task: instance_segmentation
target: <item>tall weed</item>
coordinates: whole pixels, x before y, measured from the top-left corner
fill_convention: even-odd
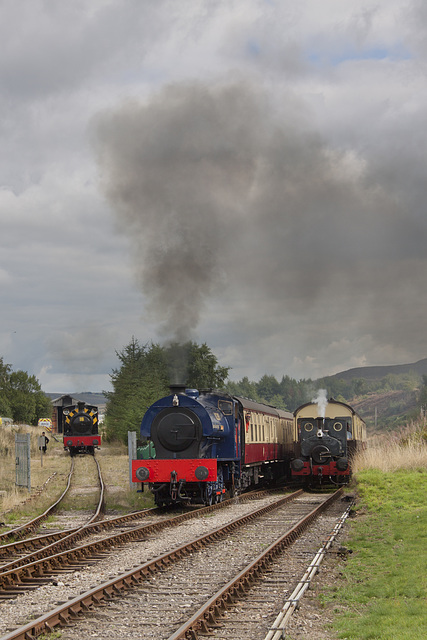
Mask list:
[[[375,436],[368,441],[368,446],[363,450],[356,453],[352,462],[353,473],[366,469],[378,469],[384,472],[391,472],[403,469],[412,470],[427,469],[427,426],[425,420],[421,422],[413,422],[396,432]]]

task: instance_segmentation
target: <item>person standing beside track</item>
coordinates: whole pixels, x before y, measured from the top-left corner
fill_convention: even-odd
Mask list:
[[[43,453],[46,453],[47,449],[47,445],[49,442],[49,438],[46,437],[44,430],[42,433],[42,436],[44,439],[40,448],[41,450],[42,448]]]

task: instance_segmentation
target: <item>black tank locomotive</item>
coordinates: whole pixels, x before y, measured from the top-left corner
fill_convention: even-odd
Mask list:
[[[366,438],[366,424],[351,406],[331,398],[320,411],[318,402],[313,402],[302,405],[294,412],[297,440],[295,444],[295,457],[291,462],[291,473],[293,478],[317,483],[328,482],[343,484],[349,481],[351,470],[351,457],[357,449],[365,446]]]
[[[63,437],[64,449],[69,451],[71,456],[81,453],[94,455],[95,448],[99,448],[101,444],[101,437],[98,431],[98,407],[80,402],[74,405],[67,406],[63,408]]]

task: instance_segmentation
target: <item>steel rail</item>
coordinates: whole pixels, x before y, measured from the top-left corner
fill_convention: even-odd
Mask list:
[[[70,471],[68,475],[67,484],[65,489],[59,498],[46,510],[40,515],[26,523],[7,532],[0,535],[0,546],[3,541],[9,540],[12,538],[22,538],[28,532],[33,532],[38,527],[41,522],[54,512],[69,490],[71,485],[71,481],[74,469],[74,459],[72,459]]]
[[[50,516],[57,508],[68,492],[71,486],[72,477],[74,471],[75,459],[71,457],[71,467],[67,479],[66,487],[60,497],[40,515],[24,524],[0,535],[0,554],[3,546],[2,542],[12,538],[21,539],[29,532],[35,531],[43,520]],[[103,512],[105,507],[105,488],[99,463],[94,456],[94,459],[97,467],[98,479],[98,483],[100,487],[100,497],[94,514],[89,520],[87,524],[94,522],[98,519]]]
[[[325,509],[341,495],[342,489],[338,490],[303,518],[294,526],[273,543],[213,596],[185,623],[174,633],[167,640],[196,640],[199,632],[205,634],[209,633],[210,627],[217,625],[217,621],[225,610],[244,594],[267,568],[275,557],[280,554],[298,538],[304,531]]]
[[[92,558],[107,553],[110,547],[130,542],[170,526],[175,526],[198,515],[211,511],[213,507],[209,506],[192,514],[182,514],[171,519],[137,527],[129,531],[119,533],[85,545],[62,551],[52,555],[46,555],[54,547],[70,541],[65,538],[49,548],[47,547],[35,553],[32,557],[39,556],[38,560],[25,564],[11,563],[2,567],[0,574],[0,596],[2,591],[8,591],[14,587],[22,587],[26,583],[33,584],[38,581],[45,583],[48,575],[52,575],[57,570],[67,570],[67,566],[77,562],[81,564],[87,562]],[[252,513],[237,519],[229,524],[244,522],[274,509],[298,497],[304,491],[300,490],[269,505],[263,507]]]
[[[25,566],[29,558],[33,557],[46,558],[46,554],[48,555],[60,544],[80,539],[79,534],[85,527],[96,522],[104,511],[105,507],[105,488],[99,463],[94,456],[94,459],[97,469],[99,489],[99,496],[97,506],[93,515],[91,516],[86,524],[73,530],[62,532],[56,536],[56,539],[38,550],[28,554],[17,561],[13,561],[2,566],[0,570],[2,574],[9,567]],[[43,514],[31,522],[31,524],[35,523],[39,524],[40,520],[50,514],[58,505],[69,490],[74,469],[74,458],[72,458],[71,469],[68,478],[67,487],[59,499]],[[34,538],[29,541],[24,540],[20,546],[24,546],[29,543],[30,546],[35,544],[35,540],[41,538]],[[5,547],[4,545],[0,549],[0,554]],[[13,548],[13,542],[8,548]],[[49,540],[49,533],[47,537]]]
[[[98,505],[93,516],[89,519],[87,524],[90,524],[98,520],[105,511],[105,485],[103,480],[101,471],[99,463],[97,459],[93,455],[93,458],[96,464],[98,473],[98,481],[100,488],[100,496],[98,501]]]
[[[80,532],[85,535],[89,535],[92,533],[113,528],[134,520],[158,514],[162,510],[157,508],[150,508],[104,520],[98,520],[95,522],[78,527],[74,527],[66,530],[43,534],[39,536],[17,541],[0,546],[0,560],[5,556],[11,552],[25,549],[35,551],[50,544],[58,541],[70,534],[74,534]]]
[[[116,596],[137,585],[155,572],[163,570],[174,562],[183,558],[195,551],[210,543],[219,540],[222,536],[235,530],[239,527],[265,514],[270,512],[291,501],[304,492],[300,490],[282,498],[274,503],[263,507],[199,537],[190,542],[146,562],[128,571],[113,579],[103,583],[76,597],[58,606],[53,610],[17,629],[2,636],[0,640],[32,640],[42,633],[51,632],[57,625],[65,625],[80,614],[90,609],[95,605],[103,604]]]
[[[317,552],[297,586],[285,603],[266,636],[264,640],[280,640],[284,637],[283,633],[289,619],[297,607],[298,609],[299,603],[305,592],[309,587],[312,580],[319,570],[319,568],[327,552],[347,519],[354,504],[353,500],[346,510],[337,521],[332,532],[322,546]]]
[[[106,552],[111,545],[126,543],[170,526],[175,526],[186,520],[202,516],[208,513],[228,506],[240,500],[253,499],[266,491],[252,493],[247,495],[247,499],[243,497],[235,498],[203,508],[181,514],[170,519],[136,527],[128,531],[119,533],[91,543],[70,549],[70,542],[79,542],[85,537],[101,528],[106,528],[110,520],[99,521],[67,532],[58,540],[35,551],[28,556],[15,560],[3,565],[0,569],[0,599],[1,597],[1,590],[10,589],[14,583],[20,581],[20,575],[24,575],[27,580],[39,575],[38,565],[43,562],[45,568],[51,565],[53,569],[58,567],[64,569],[68,561],[74,561],[76,556],[82,562],[93,553]],[[289,495],[294,498],[303,493],[302,489]],[[116,520],[120,521],[124,516],[118,516]]]
[[[35,537],[16,540],[10,543],[1,544],[2,536],[0,534],[0,560],[12,552],[23,548],[30,549],[34,552],[40,548],[61,540],[70,534],[81,533],[80,539],[92,533],[101,530],[107,530],[147,516],[156,515],[167,512],[170,507],[154,507],[132,512],[124,515],[120,515],[112,518],[90,522],[82,526],[71,528],[64,531],[43,534]],[[238,501],[242,502],[257,499],[261,496],[278,491],[278,489],[264,489],[243,494],[212,505],[208,507],[201,507],[194,509],[194,513],[199,513],[203,510],[215,510],[226,507]],[[14,536],[15,529],[3,535],[5,540]],[[63,498],[66,492],[65,491],[58,502]],[[26,529],[27,525],[23,525],[22,529]],[[286,490],[286,486],[280,490]]]

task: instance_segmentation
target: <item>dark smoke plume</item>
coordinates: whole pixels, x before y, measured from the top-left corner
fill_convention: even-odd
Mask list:
[[[98,149],[105,191],[119,215],[120,227],[131,237],[137,268],[137,276],[143,291],[150,301],[150,310],[165,336],[179,342],[186,340],[197,326],[205,301],[226,278],[224,259],[232,245],[229,234],[237,232],[239,222],[245,225],[245,204],[257,170],[256,132],[261,118],[260,108],[255,97],[247,87],[235,86],[220,87],[209,90],[201,85],[168,87],[146,104],[129,102],[114,112],[105,113],[98,121]]]
[[[389,314],[395,306],[397,288],[383,281],[389,257],[399,258],[403,229],[408,230],[410,223],[388,192],[368,177],[367,164],[354,154],[328,148],[312,128],[308,114],[296,98],[284,95],[281,104],[272,104],[260,89],[244,82],[205,86],[201,83],[168,86],[145,102],[130,101],[98,116],[95,122],[97,152],[100,164],[103,188],[117,213],[120,229],[130,237],[139,282],[150,312],[164,338],[182,343],[191,337],[209,300],[218,300],[215,311],[222,310],[236,327],[236,333],[251,335],[252,342],[283,332],[284,323],[291,322],[307,321],[306,349],[317,339],[315,316],[337,326],[337,338],[344,327],[354,335],[382,335],[377,325],[378,308],[373,303],[377,290],[385,304],[380,314]],[[405,287],[417,270],[399,271],[397,286]]]

